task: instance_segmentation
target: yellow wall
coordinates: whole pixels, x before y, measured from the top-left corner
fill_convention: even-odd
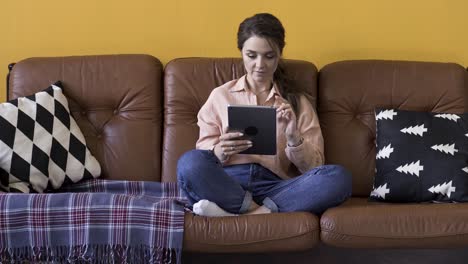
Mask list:
[[[126,53],[147,53],[159,58],[164,64],[176,57],[194,56],[215,57],[239,56],[236,46],[236,32],[238,24],[246,17],[258,12],[271,12],[282,20],[287,32],[285,57],[312,61],[319,67],[336,60],[372,58],[456,62],[468,67],[468,1],[463,0],[265,0],[74,0],[11,0],[2,2],[0,8],[0,102],[5,100],[5,78],[8,64],[28,57]]]

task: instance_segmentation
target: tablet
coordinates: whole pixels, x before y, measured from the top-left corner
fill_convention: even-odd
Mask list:
[[[276,108],[264,106],[240,105],[228,105],[228,126],[230,132],[240,132],[244,134],[243,138],[251,140],[253,144],[253,146],[239,154],[276,155]]]

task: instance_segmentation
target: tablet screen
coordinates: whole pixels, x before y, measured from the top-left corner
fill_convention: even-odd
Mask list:
[[[263,106],[241,105],[228,105],[228,124],[230,132],[241,132],[245,135],[242,137],[252,141],[253,146],[239,154],[243,154],[276,155],[276,108]]]

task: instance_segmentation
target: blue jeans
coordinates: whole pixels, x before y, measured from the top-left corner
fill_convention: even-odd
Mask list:
[[[235,214],[241,214],[247,212],[253,200],[260,205],[266,206],[273,212],[307,211],[317,214],[321,214],[327,209],[338,205],[345,201],[351,194],[351,175],[340,165],[326,165],[314,168],[300,176],[286,180],[280,178],[274,173],[260,165],[255,163],[235,165],[223,167],[220,161],[210,150],[192,150],[187,152],[179,159],[177,167],[177,175],[179,186],[192,205],[200,200],[205,199],[214,202],[226,211]]]

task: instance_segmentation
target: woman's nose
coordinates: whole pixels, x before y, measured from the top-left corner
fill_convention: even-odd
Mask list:
[[[263,57],[259,56],[258,55],[257,61],[256,63],[258,68],[263,68],[265,65],[265,59]]]

